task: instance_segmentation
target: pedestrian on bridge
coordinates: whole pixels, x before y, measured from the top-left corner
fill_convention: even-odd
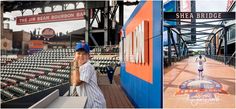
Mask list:
[[[203,71],[204,67],[203,69],[203,63],[206,62],[206,58],[204,56],[203,58],[201,54],[200,53],[199,57],[196,58],[195,62],[198,62],[198,75],[200,80],[203,79]]]

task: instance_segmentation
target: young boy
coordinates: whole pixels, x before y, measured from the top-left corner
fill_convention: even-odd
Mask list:
[[[198,62],[198,69],[199,75],[199,79],[203,79],[203,62],[206,62],[205,56],[203,60],[201,55],[200,54],[198,58],[196,58],[196,62]]]
[[[98,88],[96,72],[93,66],[90,64],[89,59],[89,53],[90,49],[87,43],[77,43],[75,49],[75,56],[74,65],[72,66],[71,79],[72,88],[77,88],[77,92],[79,96],[88,96],[85,108],[106,108],[106,102],[104,97],[99,87]],[[74,89],[73,90],[70,91],[74,91]],[[77,86],[79,87],[76,87]]]

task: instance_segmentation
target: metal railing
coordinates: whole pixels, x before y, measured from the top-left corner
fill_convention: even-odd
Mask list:
[[[104,47],[106,46],[92,47],[91,45],[92,51],[91,49],[91,53],[96,53],[94,54],[99,53],[106,53],[104,54],[109,53],[113,53],[118,54],[119,52],[119,47],[115,46],[108,46]]]
[[[205,55],[206,57],[219,61],[224,63],[224,56],[220,55]],[[231,65],[235,67],[235,62],[236,58],[235,57],[227,56],[226,57],[226,63],[227,65]]]
[[[171,62],[178,62],[189,57],[190,56],[182,56],[180,57],[173,57],[171,58]],[[168,60],[168,57],[166,56],[164,56],[164,67],[166,67],[171,66],[171,65]]]

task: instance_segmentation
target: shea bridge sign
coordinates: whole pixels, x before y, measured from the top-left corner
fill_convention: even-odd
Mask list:
[[[235,12],[164,12],[164,19],[168,20],[169,19],[227,19],[227,20],[231,19],[235,19]]]

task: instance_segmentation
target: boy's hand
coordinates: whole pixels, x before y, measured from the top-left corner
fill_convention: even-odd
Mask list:
[[[72,63],[72,69],[76,69],[79,68],[79,65],[77,60],[74,60]]]

